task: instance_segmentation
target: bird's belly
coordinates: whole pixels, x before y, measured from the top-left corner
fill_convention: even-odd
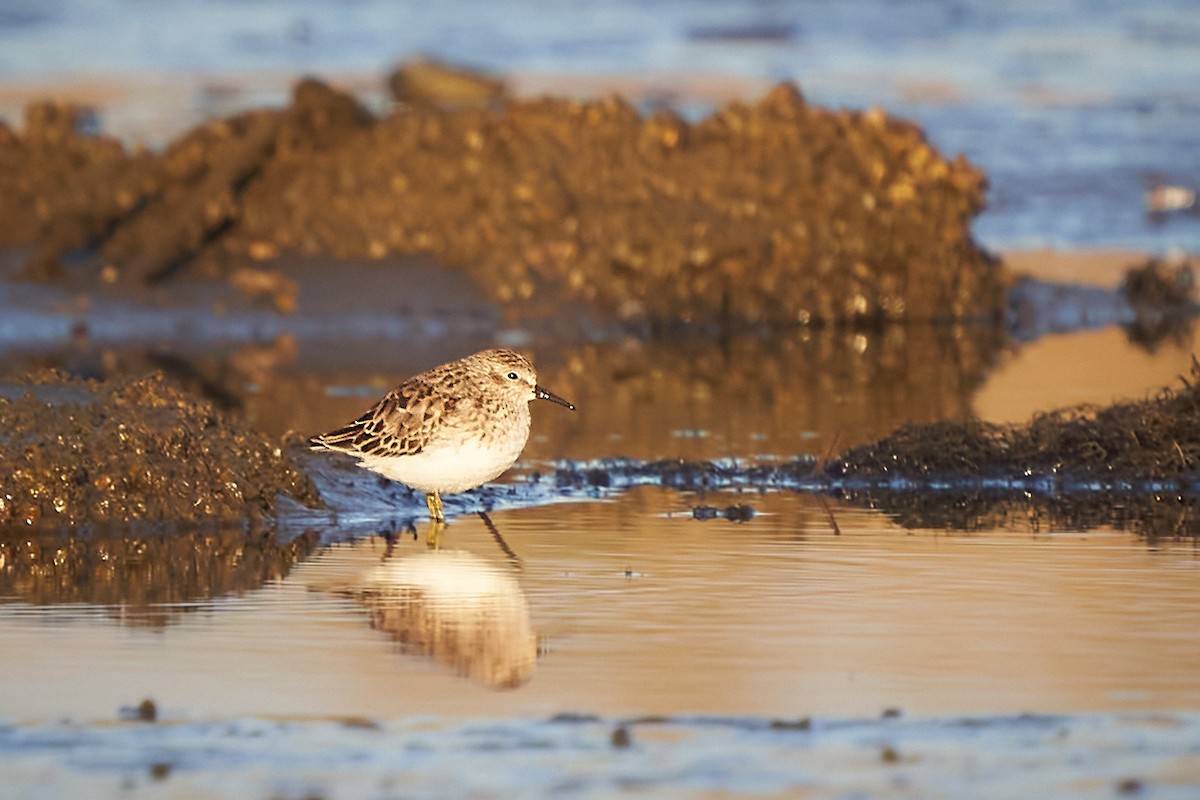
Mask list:
[[[412,455],[391,457],[363,456],[359,465],[425,493],[435,492],[456,493],[476,487],[497,477],[509,468],[520,454],[524,442],[494,442],[490,447],[478,442],[465,442],[457,445],[431,448]]]

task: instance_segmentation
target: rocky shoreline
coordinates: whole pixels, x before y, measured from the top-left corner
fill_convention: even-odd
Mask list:
[[[423,253],[467,274],[495,302],[528,313],[579,303],[602,317],[650,322],[653,326],[860,323],[993,318],[1002,308],[1004,289],[999,263],[972,241],[969,222],[983,207],[984,175],[961,157],[947,159],[928,143],[918,127],[880,111],[831,111],[807,104],[795,85],[780,85],[755,104],[730,103],[694,124],[664,109],[647,116],[618,96],[593,101],[504,99],[467,107],[405,101],[378,119],[349,95],[305,78],[286,108],[257,110],[204,124],[170,142],[161,152],[129,151],[117,140],[88,132],[84,109],[50,103],[32,104],[21,131],[0,128],[0,246],[32,248],[23,276],[51,281],[83,276],[98,286],[153,284],[191,274],[250,281],[254,270],[287,276],[287,256],[300,254],[375,259]]]

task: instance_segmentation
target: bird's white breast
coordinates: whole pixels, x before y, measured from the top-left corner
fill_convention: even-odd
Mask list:
[[[526,411],[525,419],[510,427],[506,435],[485,437],[465,435],[453,435],[434,439],[421,452],[411,455],[392,457],[366,455],[361,458],[361,466],[426,493],[432,492],[455,493],[473,488],[496,478],[508,469],[521,454],[528,436],[528,416]]]

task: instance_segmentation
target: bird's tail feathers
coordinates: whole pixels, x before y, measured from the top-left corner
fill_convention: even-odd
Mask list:
[[[344,452],[353,448],[354,441],[362,432],[362,427],[356,422],[349,425],[323,434],[315,435],[306,441],[311,450],[331,450]]]

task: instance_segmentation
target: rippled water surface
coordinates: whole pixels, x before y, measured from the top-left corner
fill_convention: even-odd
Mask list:
[[[0,751],[14,796],[121,795],[138,786],[216,797],[392,794],[403,775],[414,796],[437,797],[445,787],[499,797],[518,785],[527,796],[610,795],[637,784],[669,797],[706,792],[898,795],[894,764],[927,796],[1014,796],[1056,787],[1057,796],[1106,796],[1129,781],[1147,781],[1161,797],[1187,797],[1200,782],[1200,755],[1194,746],[1200,697],[1200,554],[1194,529],[1173,522],[1168,497],[1156,522],[1133,531],[1023,507],[960,508],[952,497],[890,511],[788,491],[694,492],[616,485],[498,505],[487,520],[470,513],[453,518],[431,549],[427,522],[404,533],[405,506],[369,480],[339,489],[340,514],[257,532],[219,527],[7,532],[0,567],[0,671],[10,689],[0,700]],[[1190,370],[1195,333],[1186,326],[1149,348],[1115,327],[1017,342],[985,328],[805,332],[768,339],[573,344],[527,339],[544,384],[579,404],[574,415],[550,403],[534,404],[533,438],[509,481],[545,480],[559,459],[722,459],[744,463],[828,452],[873,439],[907,423],[970,416],[1013,422],[1064,404],[1138,398],[1175,383]],[[196,391],[213,391],[234,415],[276,435],[323,430],[355,416],[398,378],[474,344],[434,338],[330,345],[301,337],[214,347],[167,342],[152,350],[87,344],[9,351],[8,376],[41,364],[125,374],[161,367]],[[154,700],[160,735],[139,733],[139,702]],[[489,766],[487,773],[455,769],[461,758]]]
[[[149,695],[170,715],[548,715],[567,711],[609,714],[875,715],[891,707],[918,714],[1196,709],[1200,706],[1200,556],[1193,538],[1147,540],[1122,529],[1073,529],[1068,518],[1049,523],[1021,513],[970,522],[971,531],[932,528],[911,512],[896,523],[888,514],[788,492],[695,494],[645,487],[579,501],[493,512],[494,531],[475,515],[454,519],[431,550],[425,524],[388,542],[368,529],[292,531],[248,548],[242,531],[92,532],[29,536],[46,555],[36,570],[6,564],[0,609],[0,660],[13,686],[0,711],[14,719],[105,718]],[[535,405],[534,438],[516,480],[563,457],[719,458],[824,451],[839,441],[852,443],[911,420],[974,412],[1000,421],[1061,404],[1142,396],[1187,370],[1191,345],[1165,345],[1151,353],[1125,343],[1118,330],[1051,337],[1007,352],[992,370],[966,379],[961,366],[906,370],[908,382],[868,380],[887,374],[888,345],[873,337],[842,374],[802,375],[833,343],[713,351],[631,346],[545,350],[545,382],[581,406],[573,416],[550,404]],[[340,374],[310,405],[270,401],[297,391],[287,371],[248,394],[243,412],[285,429],[317,430],[358,411],[375,373]],[[696,507],[724,508],[752,507],[749,521],[696,520]]]
[[[205,597],[203,583],[189,588],[199,596],[166,603],[32,605],[18,595],[0,607],[0,643],[7,680],[26,690],[7,694],[2,709],[15,719],[104,718],[147,695],[155,698],[166,715],[383,716],[418,714],[543,716],[565,711],[613,714],[877,715],[890,707],[917,714],[1054,712],[1200,708],[1200,554],[1190,542],[1151,546],[1123,532],[902,530],[878,513],[832,506],[841,534],[835,535],[824,510],[811,498],[785,495],[708,497],[714,503],[752,502],[759,514],[749,523],[693,520],[688,498],[660,490],[638,490],[617,501],[496,513],[493,521],[520,562],[505,557],[480,519],[462,518],[445,530],[440,551],[427,551],[424,541],[401,540],[389,554],[381,538],[324,548],[277,581],[227,597]]]

